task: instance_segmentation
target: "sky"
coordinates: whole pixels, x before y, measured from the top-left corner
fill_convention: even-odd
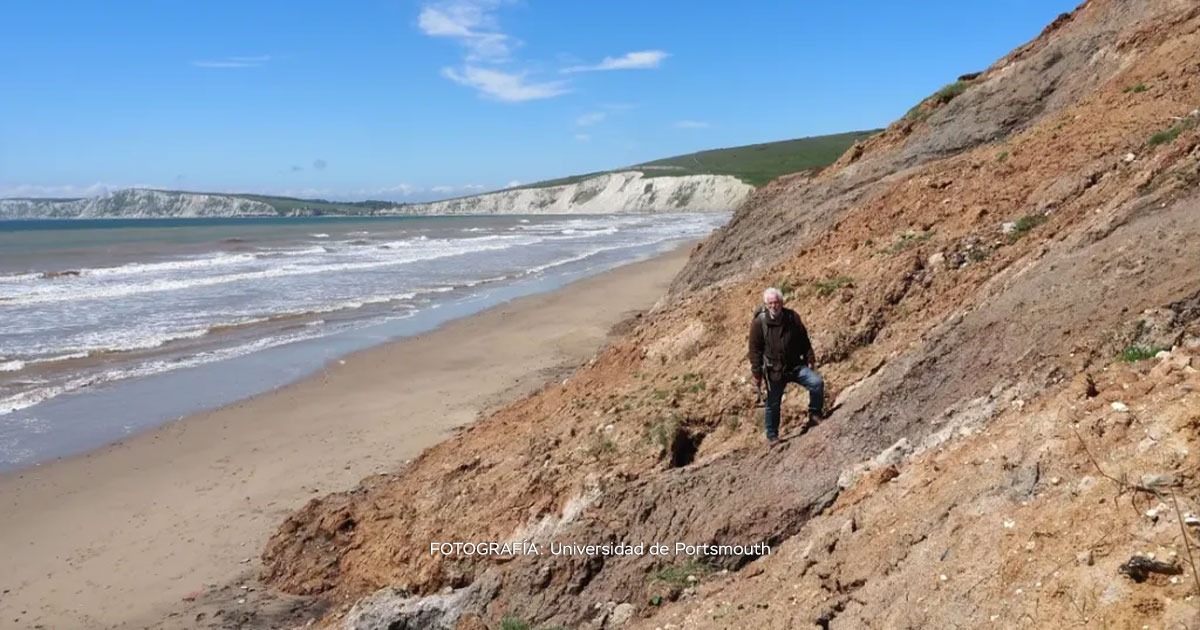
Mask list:
[[[873,0],[758,2],[582,2],[555,0],[362,1],[345,3],[206,0],[202,2],[9,0],[0,5],[0,197],[79,197],[134,187],[348,199],[423,200],[458,196],[556,177],[608,169],[700,150],[886,126],[924,97],[966,72],[979,71],[1032,37],[1075,1],[1045,0],[885,2]]]

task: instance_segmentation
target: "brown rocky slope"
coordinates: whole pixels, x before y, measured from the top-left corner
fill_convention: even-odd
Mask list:
[[[1189,1],[1093,0],[1055,21],[1043,33],[980,74],[938,93],[816,177],[784,177],[760,189],[717,234],[698,247],[667,300],[563,384],[555,384],[492,415],[391,474],[366,478],[358,488],[312,501],[282,525],[263,555],[267,583],[334,604],[327,621],[355,628],[500,627],[502,621],[573,627],[1043,627],[1052,625],[1194,627],[1200,583],[1187,559],[1197,531],[1179,521],[1197,508],[1200,413],[1200,151],[1196,128],[1200,82],[1200,7]],[[783,286],[808,324],[837,409],[821,426],[772,450],[763,445],[744,364],[747,315],[765,285]],[[583,556],[447,557],[429,554],[430,541],[647,542],[773,545],[771,556]],[[1154,553],[1169,573],[1130,578],[1117,572],[1135,554]],[[1167,350],[1159,357],[1129,363],[1116,359],[1129,348]],[[785,401],[785,419],[799,417],[804,395]]]

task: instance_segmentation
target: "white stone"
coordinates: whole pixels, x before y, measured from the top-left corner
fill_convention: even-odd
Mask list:
[[[1124,403],[1117,401],[1111,402],[1111,408],[1116,411],[1120,412],[1124,412],[1128,411],[1128,407]]]
[[[626,603],[621,603],[614,608],[610,619],[609,626],[620,626],[628,623],[635,613],[635,608],[632,604]]]

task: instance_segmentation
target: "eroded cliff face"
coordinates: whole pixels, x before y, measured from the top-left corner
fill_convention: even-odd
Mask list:
[[[406,205],[383,212],[389,214],[590,214],[641,212],[728,212],[738,207],[754,188],[732,176],[714,175],[667,176],[647,178],[639,171],[624,171],[601,175],[563,186],[515,189],[437,202]]]
[[[567,627],[940,627],[1157,626],[1193,619],[1200,590],[1187,559],[1200,478],[1200,145],[1196,129],[1200,66],[1200,7],[1189,1],[1092,0],[975,78],[954,98],[934,97],[816,177],[783,177],[755,192],[724,229],[697,247],[667,300],[563,384],[554,384],[498,412],[389,475],[369,477],[356,489],[314,500],[283,524],[264,552],[265,581],[281,589],[334,603],[326,623],[358,628],[448,627],[497,628],[504,617]],[[745,360],[749,312],[766,285],[780,286],[809,326],[834,409],[830,418],[805,435],[792,429],[781,448],[764,446]],[[446,558],[428,553],[430,541],[772,543],[775,553],[695,558],[603,555]],[[1129,577],[1132,556],[1151,552],[1168,572]],[[806,397],[798,391],[784,403],[784,420],[800,418]],[[1117,357],[1127,348],[1147,349],[1159,357],[1126,363]]]

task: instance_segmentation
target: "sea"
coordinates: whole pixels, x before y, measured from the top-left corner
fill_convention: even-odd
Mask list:
[[[551,290],[584,277],[650,257],[703,237],[728,220],[729,214],[655,214],[616,215],[48,220],[0,221],[0,472],[17,470],[100,446],[189,414],[213,408],[292,382],[351,352],[420,332],[520,296]]]

